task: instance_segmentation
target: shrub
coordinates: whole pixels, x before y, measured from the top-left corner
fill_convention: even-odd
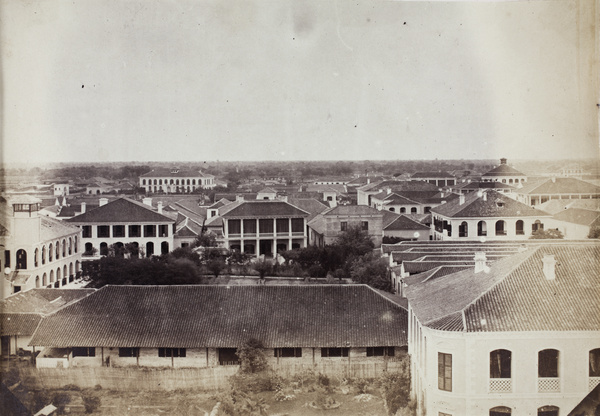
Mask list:
[[[259,340],[251,338],[240,347],[237,350],[237,355],[240,360],[240,371],[243,373],[256,373],[264,371],[268,368],[268,366],[263,343]]]
[[[378,384],[387,409],[389,414],[393,415],[401,408],[407,408],[410,404],[410,367],[407,359],[404,358],[401,369],[397,372],[386,372],[381,375],[378,380]]]
[[[74,391],[80,391],[81,389],[80,387],[74,384],[68,384],[63,387],[63,390]]]
[[[355,382],[353,383],[357,390],[358,394],[363,394],[367,393],[369,385],[371,384],[371,381],[363,378],[359,378],[353,381]]]
[[[256,373],[242,373],[234,375],[229,379],[233,390],[248,393],[254,393],[266,391],[273,391],[275,388],[277,378],[274,372],[268,371],[264,371]]]
[[[82,396],[82,398],[86,413],[93,413],[100,409],[101,405],[101,398],[98,396],[92,393],[89,392]]]
[[[318,375],[318,382],[321,386],[326,387],[328,387],[330,384],[330,380],[328,376],[320,373]]]
[[[52,404],[57,407],[59,414],[64,412],[66,405],[70,403],[71,399],[71,397],[69,393],[63,392],[57,392],[59,393],[55,393],[52,399]]]

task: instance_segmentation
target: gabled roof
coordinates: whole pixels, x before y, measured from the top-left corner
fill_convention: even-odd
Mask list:
[[[425,225],[415,221],[403,215],[401,215],[388,225],[384,227],[384,230],[390,231],[394,230],[398,231],[407,230],[425,230],[429,231],[431,229]]]
[[[256,192],[259,194],[265,194],[263,193],[272,194],[277,194],[277,191],[271,188],[267,187],[266,187]]]
[[[240,201],[229,205],[220,210],[219,216],[224,218],[247,217],[308,217],[309,213],[283,201],[272,200],[256,201]]]
[[[552,217],[556,220],[587,226],[600,225],[600,212],[574,208],[569,208],[571,209],[563,210]]]
[[[32,335],[43,315],[53,312],[72,302],[76,301],[94,292],[96,289],[47,289],[34,289],[12,295],[0,302],[1,336],[28,336]]]
[[[599,244],[565,244],[530,246],[524,251],[497,261],[491,264],[488,271],[476,273],[471,269],[412,285],[407,288],[409,303],[420,322],[432,328],[470,332],[539,331],[597,331],[600,327],[600,296],[600,276],[598,272]],[[556,278],[550,281],[544,276],[542,259],[545,254],[554,255],[556,262]]]
[[[146,348],[167,347],[238,347],[250,338],[258,338],[267,348],[280,347],[312,347],[401,346],[407,343],[407,313],[403,308],[384,298],[366,285],[241,286],[219,286],[196,285],[192,286],[105,286],[86,298],[43,319],[29,345],[59,347],[82,346],[142,347]],[[89,319],[100,315],[103,319]]]
[[[148,206],[138,202],[125,198],[118,198],[104,205],[88,211],[82,214],[64,221],[80,224],[85,223],[104,223],[127,222],[152,222],[156,223],[167,222],[175,222],[170,218],[158,213]]]
[[[327,216],[351,216],[356,215],[383,216],[380,210],[364,205],[338,205],[321,213],[320,215]]]
[[[535,209],[525,204],[508,197],[501,193],[491,190],[486,190],[479,192],[473,192],[464,196],[464,203],[460,204],[460,198],[456,198],[451,201],[431,209],[431,213],[436,213],[447,217],[460,218],[469,218],[498,217],[502,218],[511,217],[540,217],[549,216],[549,214],[543,211]]]
[[[316,215],[330,208],[326,205],[313,198],[289,198],[287,202],[311,214],[307,218],[307,222],[313,219]]]
[[[525,174],[506,164],[501,164],[496,167],[482,175],[483,177],[490,176],[521,176],[525,177]]]
[[[552,199],[548,201],[537,206],[539,210],[540,209],[553,215],[570,208],[575,208],[587,210],[592,211],[600,211],[600,199]]]
[[[522,188],[517,190],[519,194],[542,195],[573,194],[600,194],[600,187],[588,182],[574,178],[566,178],[558,177],[556,178],[550,178],[525,184]]]
[[[50,217],[42,216],[40,217],[41,221],[40,236],[41,241],[44,241],[62,237],[66,235],[80,232],[78,227],[71,225],[59,220]]]

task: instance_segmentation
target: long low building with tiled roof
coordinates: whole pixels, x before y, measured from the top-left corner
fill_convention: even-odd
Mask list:
[[[204,173],[198,170],[173,168],[157,168],[139,176],[139,186],[145,189],[146,193],[189,193],[199,188],[206,189],[213,189],[216,185],[214,175]]]
[[[235,349],[251,338],[260,340],[268,350],[268,356],[296,358],[298,363],[310,363],[331,360],[354,362],[384,359],[398,354],[407,344],[407,311],[365,285],[247,286],[199,286],[106,286],[78,302],[66,307],[42,320],[30,343],[38,348],[47,347],[38,358],[38,366],[55,366],[58,359],[66,366],[100,366],[108,362],[115,366],[156,366],[201,367],[223,365],[236,360]]]
[[[600,277],[599,271],[600,243],[571,243],[528,245],[518,253],[487,265],[483,264],[450,274],[415,276],[406,290],[409,303],[409,350],[412,360],[412,378],[413,394],[420,407],[427,409],[428,414],[505,414],[552,415],[565,414],[600,382]]]

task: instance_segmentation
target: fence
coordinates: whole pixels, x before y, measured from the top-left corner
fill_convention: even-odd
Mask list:
[[[59,388],[71,384],[83,388],[92,388],[99,384],[103,389],[133,391],[147,390],[152,391],[161,390],[196,389],[208,391],[220,390],[229,387],[228,378],[238,372],[239,366],[219,366],[207,368],[159,368],[155,369],[128,367],[124,368],[91,367],[55,368],[41,368],[25,367],[19,369],[21,380],[31,388],[41,389],[48,388]],[[395,371],[402,368],[402,362],[396,361],[387,362],[349,363],[287,364],[277,365],[272,368],[283,377],[288,377],[306,371],[312,371],[330,376],[347,377],[376,378],[385,371]]]

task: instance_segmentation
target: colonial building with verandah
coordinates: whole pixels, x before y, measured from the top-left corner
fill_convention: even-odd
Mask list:
[[[432,231],[435,240],[454,240],[458,241],[479,240],[483,238],[487,240],[509,240],[528,239],[535,231],[544,229],[544,222],[550,219],[551,215],[543,211],[535,209],[493,190],[483,190],[481,191],[461,195],[452,201],[432,208]]]
[[[599,244],[576,244],[528,245],[524,251],[497,261],[489,266],[426,279],[406,287],[409,304],[409,352],[411,359],[412,394],[418,404],[418,414],[463,415],[488,414],[492,416],[523,415],[551,416],[564,415],[586,396],[600,381],[600,276],[598,272]]]
[[[108,255],[110,248],[113,244],[117,247],[125,247],[126,244],[130,244],[134,251],[138,251],[138,255],[142,253],[149,257],[155,254],[165,254],[172,250],[174,242],[175,220],[162,214],[162,203],[158,203],[158,207],[155,211],[151,204],[151,198],[146,198],[143,203],[124,198],[118,198],[108,203],[108,199],[100,198],[100,205],[96,208],[66,220],[70,224],[80,227],[82,231],[82,240],[84,247],[84,258],[97,255]]]
[[[184,170],[177,168],[168,169],[166,168],[158,168],[144,174],[139,177],[139,186],[145,189],[146,193],[155,193],[159,192],[168,193],[189,193],[199,188],[206,189],[213,189],[216,185],[214,175],[207,174],[200,171],[190,170]]]
[[[574,178],[552,177],[528,183],[524,186],[516,191],[518,200],[528,205],[534,206],[545,203],[550,200],[569,199],[600,199],[600,187],[592,183]]]
[[[41,200],[30,196],[23,195],[0,200],[0,254],[0,270],[3,270],[0,299],[17,292],[43,287],[61,287],[74,281],[79,271],[82,257],[80,248],[81,240],[81,230],[73,226],[39,214]]]
[[[262,342],[270,364],[305,364],[309,366],[320,363],[381,363],[402,356],[406,346],[407,311],[366,285],[234,286],[183,285],[179,286],[106,286],[76,303],[43,318],[29,344],[43,349],[37,359],[37,367],[123,366],[158,367],[210,367],[239,364],[236,349],[252,338]]]

